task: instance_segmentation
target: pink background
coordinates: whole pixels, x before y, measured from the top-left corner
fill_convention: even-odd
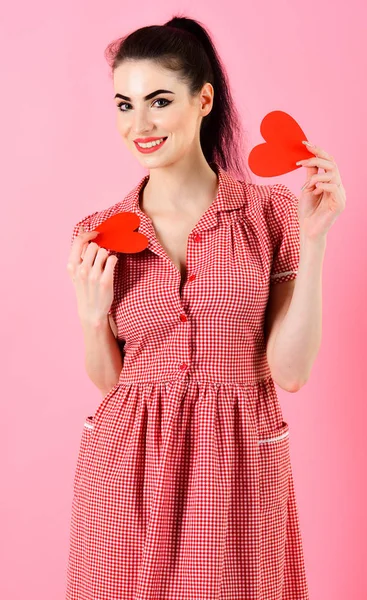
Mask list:
[[[2,376],[1,413],[1,563],[0,597],[6,600],[64,600],[73,478],[84,418],[95,411],[103,397],[85,374],[82,332],[77,315],[75,292],[66,269],[73,224],[91,212],[101,210],[121,200],[145,173],[125,147],[116,130],[112,80],[103,53],[108,42],[146,24],[162,24],[178,12],[206,24],[228,71],[233,93],[250,141],[245,155],[262,140],[259,129],[264,114],[276,109],[288,112],[301,124],[309,140],[335,156],[347,193],[347,207],[329,231],[323,274],[323,342],[309,381],[296,395],[277,388],[284,415],[291,428],[291,451],[311,600],[366,599],[366,421],[367,417],[366,368],[366,166],[363,150],[366,146],[366,11],[361,1],[325,2],[258,1],[240,6],[235,2],[169,3],[165,1],[130,3],[62,2],[7,3],[0,18],[1,62],[1,192],[4,215],[2,230],[1,357]],[[255,183],[285,182],[298,196],[307,172],[302,169],[278,178],[252,178]]]

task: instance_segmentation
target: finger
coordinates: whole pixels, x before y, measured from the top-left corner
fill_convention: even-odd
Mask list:
[[[92,239],[86,241],[87,242],[83,248],[83,257],[82,261],[84,266],[92,268],[94,264],[102,258],[105,259],[107,251],[99,246],[97,242]]]
[[[329,160],[318,157],[313,157],[315,158],[306,159],[305,161],[301,161],[303,164],[303,166],[310,167],[317,167],[322,168],[326,170],[329,170],[335,168],[335,163]]]
[[[109,256],[109,251],[103,247],[99,247],[95,242],[91,242],[88,247],[85,254],[84,261],[85,264],[90,265],[97,269],[99,273],[102,273],[105,267],[105,263]],[[90,246],[92,248],[90,251]]]
[[[82,232],[76,236],[74,240],[69,254],[67,266],[67,270],[73,273],[78,265],[81,263],[82,252],[84,257],[84,255],[88,245],[90,241],[97,237],[99,232],[95,231],[89,232]]]
[[[310,146],[306,145],[306,146],[309,151],[322,158],[335,162],[335,160],[333,156],[329,154],[319,146],[313,145]]]
[[[319,173],[321,174],[317,174],[313,175],[310,179],[308,179],[302,189],[314,186],[317,182],[328,182],[332,183],[331,178],[329,173]]]
[[[104,269],[103,270],[101,278],[105,279],[107,281],[113,280],[114,270],[115,267],[118,261],[118,258],[114,255],[109,255],[107,258]]]
[[[317,185],[316,190],[327,191],[335,194],[336,193],[338,192],[339,188],[339,187],[336,183],[322,182],[318,182]]]

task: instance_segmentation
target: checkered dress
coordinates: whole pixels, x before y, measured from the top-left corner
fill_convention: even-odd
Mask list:
[[[114,299],[110,311],[117,325],[123,365],[118,383],[106,394],[93,415],[85,418],[74,480],[66,600],[309,600],[300,528],[290,458],[290,432],[283,416],[267,360],[263,327],[270,282],[277,284],[296,278],[300,247],[296,196],[283,184],[259,185],[236,180],[215,163],[210,163],[220,179],[217,196],[189,234],[187,248],[187,278],[180,290],[180,273],[157,240],[151,219],[139,208],[140,193],[150,177],[146,175],[122,201],[105,210],[91,214],[75,225],[72,241],[83,223],[86,231],[93,230],[107,218],[121,211],[135,211],[140,217],[139,231],[147,236],[150,244],[143,252],[118,255],[114,276]]]

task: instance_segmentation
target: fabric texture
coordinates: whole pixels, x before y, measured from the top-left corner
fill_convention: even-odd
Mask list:
[[[142,191],[148,180],[148,174],[118,204],[87,216],[73,227],[72,242],[82,222],[87,230],[97,229],[100,222],[121,211],[135,211],[140,218],[139,230],[149,238],[149,246],[140,253],[118,254],[114,277],[114,299],[110,311],[117,325],[119,343],[123,342],[123,366],[118,383],[105,395],[94,414],[85,418],[74,480],[66,600],[309,600],[299,520],[290,456],[290,430],[283,416],[267,360],[263,326],[270,285],[295,279],[299,260],[299,228],[296,198],[284,184],[258,185],[237,180],[215,163],[210,163],[218,178],[218,195],[189,234],[187,246],[187,277],[181,289],[181,275],[156,238],[153,223],[139,206]]]

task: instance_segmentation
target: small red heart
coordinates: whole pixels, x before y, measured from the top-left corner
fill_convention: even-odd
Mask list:
[[[303,131],[293,117],[282,111],[272,111],[265,116],[262,121],[260,127],[260,132],[265,142],[254,147],[249,154],[248,162],[251,170],[254,174],[263,177],[269,177],[278,176],[302,167],[295,164],[298,160],[307,159],[314,156],[301,141],[307,139]]]
[[[100,247],[110,250],[122,253],[137,253],[143,250],[148,246],[149,242],[148,238],[142,233],[134,231],[140,225],[140,218],[135,212],[120,212],[107,219],[94,229],[100,233],[93,239]]]

